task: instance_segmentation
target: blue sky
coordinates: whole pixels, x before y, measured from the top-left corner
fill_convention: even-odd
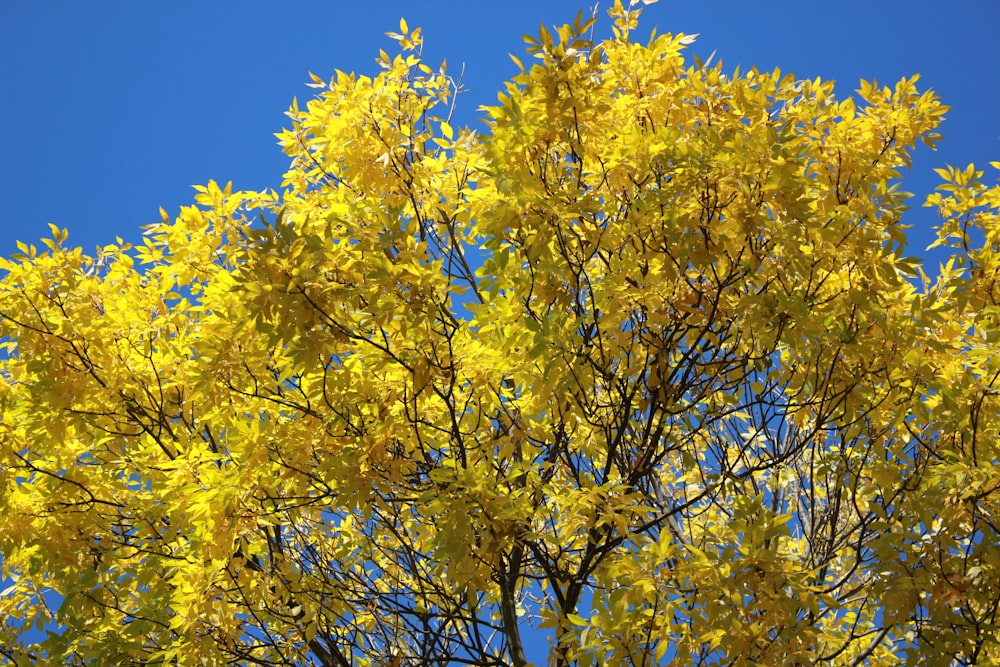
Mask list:
[[[192,200],[191,185],[232,180],[235,188],[277,187],[287,162],[272,137],[288,120],[283,115],[293,96],[308,100],[307,71],[328,77],[334,69],[374,73],[377,50],[394,46],[382,33],[395,29],[401,16],[424,29],[426,59],[433,65],[445,57],[453,73],[465,62],[467,92],[459,105],[459,119],[478,126],[476,107],[493,102],[502,82],[516,72],[506,53],[522,54],[521,34],[571,19],[587,0],[507,0],[503,3],[452,0],[282,3],[257,0],[214,2],[6,2],[0,3],[0,84],[7,102],[0,105],[0,124],[6,131],[0,170],[0,192],[6,213],[0,227],[0,255],[15,252],[15,239],[33,241],[48,234],[47,222],[70,228],[70,242],[89,250],[116,237],[137,240],[140,226],[157,220],[160,205],[172,214]],[[995,0],[845,0],[835,3],[776,0],[754,4],[732,0],[705,2],[661,0],[645,9],[642,34],[655,26],[666,32],[701,33],[692,51],[705,57],[714,50],[727,67],[751,65],[837,80],[839,95],[851,94],[861,77],[889,83],[916,72],[953,107],[943,129],[946,139],[937,153],[920,151],[904,188],[921,196],[937,183],[932,167],[1000,159],[1000,45],[1000,3]],[[915,210],[912,255],[923,251],[936,218],[930,212]],[[597,31],[607,35],[607,19]]]
[[[523,54],[522,33],[536,33],[540,22],[550,25],[572,20],[579,8],[588,11],[594,0],[416,1],[278,3],[255,0],[208,2],[60,2],[0,0],[0,125],[6,130],[0,169],[0,195],[5,211],[0,227],[0,256],[15,252],[15,239],[33,242],[48,234],[47,222],[70,229],[70,242],[90,250],[119,236],[135,241],[142,226],[158,220],[160,205],[172,214],[193,200],[192,186],[212,179],[244,189],[278,187],[287,162],[272,136],[286,124],[285,112],[294,95],[307,100],[314,92],[305,86],[310,70],[326,78],[336,69],[375,74],[377,50],[395,46],[383,33],[397,28],[400,16],[424,30],[426,59],[432,66],[446,58],[453,74],[465,63],[465,93],[459,102],[459,121],[478,126],[476,107],[494,102],[503,81],[517,72],[507,53]],[[936,153],[920,149],[904,188],[918,194],[917,205],[936,183],[933,167],[1000,160],[1000,3],[996,0],[844,0],[832,2],[717,0],[710,2],[663,0],[646,8],[640,35],[656,26],[662,32],[700,33],[691,51],[704,57],[715,51],[728,68],[753,65],[837,81],[838,95],[850,95],[862,77],[888,84],[916,73],[952,107],[942,131],[946,138]],[[914,207],[911,254],[920,254],[930,240],[933,213]],[[604,18],[597,34],[607,35],[609,22]]]

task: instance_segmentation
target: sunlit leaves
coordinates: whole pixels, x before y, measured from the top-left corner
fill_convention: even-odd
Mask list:
[[[600,23],[584,16],[526,39],[530,56],[485,113],[484,134],[453,124],[457,80],[420,60],[421,32],[400,20],[396,54],[380,53],[377,74],[309,75],[318,97],[288,110],[291,125],[276,136],[292,162],[277,190],[241,191],[213,182],[196,188],[194,203],[148,227],[137,248],[118,239],[88,257],[62,230],[0,262],[0,463],[0,552],[3,556],[2,645],[10,660],[357,665],[448,663],[556,665],[894,663],[904,658],[979,663],[997,658],[998,504],[998,192],[975,167],[941,169],[943,185],[926,199],[942,216],[938,243],[954,254],[931,276],[906,250],[907,194],[898,183],[917,142],[933,145],[946,107],[909,77],[890,88],[862,81],[856,97],[839,98],[832,83],[684,57],[693,36],[665,33],[634,41],[641,3],[612,6],[612,39],[593,41]]]

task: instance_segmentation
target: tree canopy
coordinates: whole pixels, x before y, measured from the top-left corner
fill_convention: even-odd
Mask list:
[[[292,125],[277,136],[292,163],[277,190],[239,191],[210,182],[177,214],[147,228],[140,245],[117,240],[91,255],[68,245],[65,230],[0,262],[0,587],[0,659],[4,664],[515,665],[979,664],[1000,660],[1000,403],[1000,284],[1000,193],[974,166],[940,169],[942,185],[925,200],[941,214],[936,241],[951,257],[931,275],[906,251],[906,194],[898,186],[917,143],[934,144],[946,107],[913,76],[888,87],[862,81],[855,97],[838,98],[831,82],[685,60],[686,35],[661,34],[637,40],[637,6],[611,8],[612,37],[594,42],[591,18],[538,34],[479,131],[451,126],[458,82],[421,61],[421,35],[401,21],[397,55],[380,53],[378,75],[312,76],[318,97],[287,112]]]

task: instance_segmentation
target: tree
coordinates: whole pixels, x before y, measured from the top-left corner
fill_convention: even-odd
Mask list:
[[[278,192],[199,186],[195,204],[147,229],[140,246],[118,240],[90,256],[66,245],[66,230],[1,262],[0,543],[5,590],[0,595],[0,652],[7,664],[514,665],[549,665],[970,664],[1000,660],[999,356],[1000,188],[986,186],[975,167],[939,170],[944,184],[926,199],[943,217],[937,240],[952,256],[934,278],[907,251],[900,175],[917,141],[933,146],[946,107],[912,77],[889,88],[862,81],[857,98],[837,99],[829,82],[683,60],[690,36],[663,34],[635,42],[638,9],[615,2],[612,38],[594,43],[589,19],[540,33],[527,50],[538,61],[513,78],[487,114],[485,134],[449,125],[457,82],[420,61],[420,32],[400,25],[398,56],[380,55],[378,76],[334,75],[278,135],[292,163]]]

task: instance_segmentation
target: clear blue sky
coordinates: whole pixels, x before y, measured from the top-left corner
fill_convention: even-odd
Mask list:
[[[460,102],[460,118],[476,125],[476,106],[493,102],[502,82],[516,71],[506,53],[522,53],[521,34],[571,19],[587,0],[512,0],[489,2],[451,0],[281,3],[258,0],[205,2],[59,2],[6,0],[0,4],[0,88],[6,101],[0,105],[0,126],[6,131],[0,167],[0,197],[5,211],[0,227],[0,255],[15,251],[14,240],[34,241],[47,234],[48,221],[70,229],[70,241],[88,250],[119,235],[137,240],[140,226],[157,220],[160,205],[172,214],[193,198],[190,186],[213,179],[247,189],[278,187],[287,162],[272,137],[287,121],[283,114],[294,95],[307,100],[314,92],[304,85],[311,70],[326,78],[335,68],[375,74],[377,49],[395,46],[383,33],[396,28],[401,15],[424,29],[426,59],[433,64],[446,57],[453,73],[465,62],[468,92]],[[1000,3],[996,0],[845,0],[835,3],[774,0],[757,3],[733,0],[706,2],[661,0],[645,9],[643,29],[701,34],[692,51],[704,56],[716,50],[727,67],[755,64],[762,69],[781,68],[801,76],[836,79],[839,95],[851,94],[861,77],[889,83],[916,72],[953,107],[943,131],[947,139],[938,152],[920,151],[907,190],[922,195],[936,183],[932,167],[1000,159]],[[913,254],[923,251],[934,216],[916,210]],[[608,34],[606,18],[598,33]]]
[[[213,179],[243,189],[278,187],[287,163],[272,134],[285,126],[284,113],[294,95],[306,100],[314,92],[305,86],[309,70],[327,78],[335,69],[376,74],[377,50],[395,46],[383,33],[397,28],[400,15],[425,31],[425,59],[433,65],[446,58],[453,74],[465,63],[466,93],[459,103],[459,119],[476,125],[476,107],[493,102],[502,82],[516,72],[506,53],[522,54],[521,34],[571,20],[588,0],[420,0],[266,2],[259,0],[149,2],[0,0],[0,125],[5,131],[0,168],[0,255],[13,253],[16,239],[32,242],[48,234],[47,222],[70,228],[70,242],[90,250],[119,236],[135,241],[142,225],[157,221],[160,205],[172,214],[193,200],[191,186]],[[835,2],[717,0],[713,2],[662,0],[645,9],[641,34],[656,26],[662,32],[701,33],[691,52],[706,56],[715,50],[728,68],[753,65],[837,81],[839,95],[851,94],[861,78],[888,83],[916,73],[953,108],[943,129],[946,140],[937,152],[919,150],[905,188],[922,198],[937,183],[932,167],[1000,160],[1000,0],[843,0]],[[929,241],[934,214],[915,207],[912,254],[920,254]],[[600,35],[608,34],[607,18],[597,27]]]

